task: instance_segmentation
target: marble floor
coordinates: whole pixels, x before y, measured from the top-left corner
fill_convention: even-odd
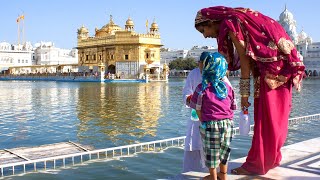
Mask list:
[[[231,180],[239,179],[244,180],[246,179],[267,180],[320,180],[320,137],[316,138],[294,144],[286,146],[282,148],[282,153],[283,157],[281,166],[271,170],[265,175],[253,176],[249,176],[231,175],[230,172],[231,169],[238,167],[244,162],[246,157],[234,160],[229,162],[229,166],[228,179]],[[207,173],[193,172],[188,172],[180,175],[177,179],[201,179],[208,174]]]

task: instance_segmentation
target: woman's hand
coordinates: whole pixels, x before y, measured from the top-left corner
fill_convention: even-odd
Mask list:
[[[245,110],[244,109],[249,107],[250,105],[251,107],[251,103],[248,101],[248,97],[241,97],[241,110]]]

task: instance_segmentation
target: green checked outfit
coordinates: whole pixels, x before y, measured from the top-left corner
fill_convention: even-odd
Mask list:
[[[200,129],[200,133],[202,138],[204,153],[206,157],[206,161],[205,162],[207,167],[210,168],[214,168],[218,167],[220,162],[225,165],[227,162],[229,158],[231,149],[230,148],[230,144],[232,140],[233,134],[233,121],[229,119],[222,119],[224,120],[217,121],[213,121],[205,122],[201,123]]]

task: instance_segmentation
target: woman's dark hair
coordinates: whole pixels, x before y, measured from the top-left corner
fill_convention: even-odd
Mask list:
[[[220,24],[221,23],[221,19],[220,21],[216,21],[206,20],[208,21],[204,21],[200,23],[196,24],[195,25],[196,28],[200,26],[208,26],[211,21],[211,24]]]

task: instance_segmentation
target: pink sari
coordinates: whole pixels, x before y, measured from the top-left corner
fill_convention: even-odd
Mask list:
[[[195,22],[196,24],[206,21],[221,21],[219,35],[217,38],[218,46],[218,51],[225,56],[228,62],[229,70],[238,70],[240,67],[239,59],[235,57],[233,44],[231,40],[228,36],[228,32],[232,32],[243,47],[245,48],[247,56],[251,57],[254,63],[253,75],[255,79],[254,108],[254,119],[255,125],[251,148],[249,151],[246,161],[241,167],[252,173],[259,174],[265,174],[271,169],[280,165],[282,156],[280,150],[286,140],[288,129],[288,120],[291,108],[292,86],[295,86],[297,90],[300,90],[305,68],[290,38],[280,24],[276,21],[256,11],[246,8],[233,8],[218,6],[201,9],[198,13]],[[286,79],[285,83],[270,77],[280,77]]]

